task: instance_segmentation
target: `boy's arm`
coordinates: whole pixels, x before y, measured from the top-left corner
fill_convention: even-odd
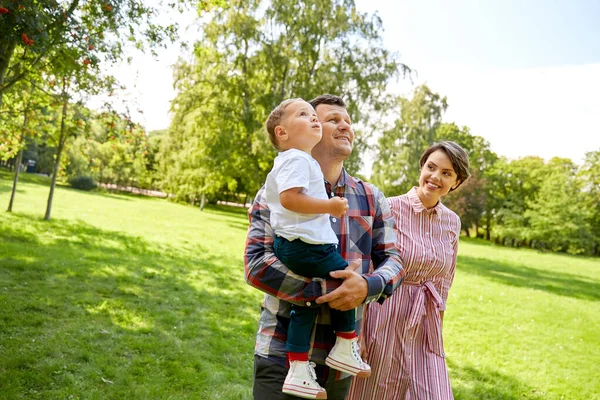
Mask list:
[[[270,212],[267,206],[263,187],[258,193],[249,211],[250,226],[248,230],[244,257],[245,279],[248,284],[266,293],[292,303],[305,306],[317,306],[314,301],[322,292],[320,281],[296,275],[275,257],[273,250],[273,231],[270,224]]]
[[[328,199],[317,199],[302,193],[303,188],[299,187],[294,187],[281,192],[279,196],[281,205],[288,210],[293,212],[307,214],[329,214],[335,217],[339,217],[343,216],[348,208],[348,203],[347,199],[336,197]]]

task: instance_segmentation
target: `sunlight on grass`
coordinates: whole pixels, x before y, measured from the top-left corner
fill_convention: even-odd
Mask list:
[[[86,306],[86,311],[93,315],[105,315],[109,316],[114,325],[118,326],[124,329],[150,332],[154,326],[154,323],[147,321],[143,316],[125,308],[121,302],[104,300],[96,306]]]

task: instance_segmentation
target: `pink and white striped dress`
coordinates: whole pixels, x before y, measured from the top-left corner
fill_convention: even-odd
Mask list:
[[[460,218],[441,203],[431,209],[425,209],[414,187],[407,194],[388,199],[396,224],[397,243],[406,273],[406,277],[402,284],[384,304],[370,303],[364,313],[363,332],[367,354],[366,360],[372,368],[371,377],[364,379],[353,378],[348,400],[440,400],[453,399],[445,359],[442,337],[440,311],[445,310],[448,293],[454,277],[460,228]]]

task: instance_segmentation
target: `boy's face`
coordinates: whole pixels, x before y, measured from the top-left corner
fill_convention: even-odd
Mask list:
[[[310,154],[313,147],[321,140],[322,134],[322,129],[316,113],[312,106],[307,102],[299,100],[289,104],[285,111],[285,114],[280,124],[275,129],[280,150],[283,151],[294,148],[304,151]]]

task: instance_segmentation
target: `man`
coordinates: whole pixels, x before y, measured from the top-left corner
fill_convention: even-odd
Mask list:
[[[250,223],[245,250],[245,277],[249,284],[265,293],[261,311],[255,350],[254,383],[253,392],[255,400],[288,399],[294,398],[281,392],[287,373],[285,348],[291,303],[312,307],[321,306],[312,335],[310,359],[317,364],[316,379],[326,390],[328,400],[341,400],[345,398],[350,385],[350,376],[324,366],[325,360],[335,341],[335,335],[331,327],[330,308],[346,311],[372,301],[381,302],[392,294],[403,278],[404,273],[395,243],[394,224],[386,199],[378,189],[347,174],[343,167],[344,160],[351,154],[354,134],[344,101],[339,97],[331,95],[322,95],[310,101],[322,126],[322,140],[313,148],[312,155],[319,163],[324,176],[327,193],[331,196],[339,196],[348,199],[349,210],[343,218],[330,217],[331,225],[339,239],[340,252],[350,265],[346,270],[332,272],[331,277],[336,279],[322,279],[299,276],[293,273],[273,255],[273,233],[269,221],[270,214],[266,204],[263,187],[259,191],[249,212]],[[357,333],[360,328],[361,306],[357,311]]]

